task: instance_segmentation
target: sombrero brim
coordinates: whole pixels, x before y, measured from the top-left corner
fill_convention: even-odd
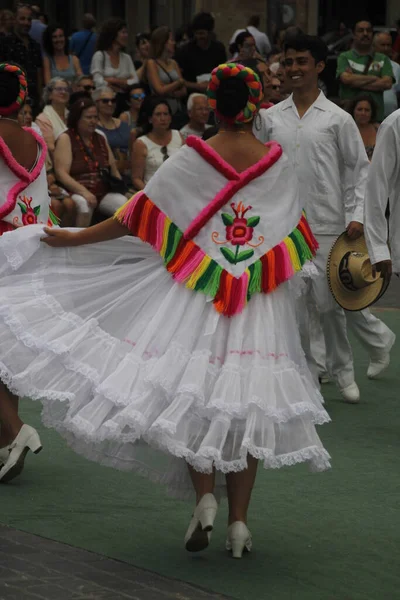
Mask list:
[[[353,291],[346,288],[342,283],[339,276],[339,266],[344,255],[348,252],[358,252],[368,254],[364,236],[363,235],[354,241],[348,237],[347,232],[343,232],[337,239],[333,245],[330,252],[327,264],[327,275],[329,287],[333,296],[338,304],[347,311],[360,311],[370,306],[383,296],[389,286],[390,280],[390,276],[379,277],[375,282],[359,290]]]

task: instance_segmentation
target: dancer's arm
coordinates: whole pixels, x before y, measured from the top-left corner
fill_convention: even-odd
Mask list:
[[[53,247],[71,247],[112,240],[130,234],[129,230],[117,220],[112,217],[105,221],[96,225],[81,230],[76,232],[64,229],[44,227],[44,231],[47,235],[40,240]]]

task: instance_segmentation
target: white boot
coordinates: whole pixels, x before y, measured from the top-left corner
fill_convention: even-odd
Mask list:
[[[195,552],[205,549],[209,544],[216,514],[218,506],[217,502],[213,494],[209,493],[204,495],[196,507],[184,539],[186,551]]]
[[[41,442],[37,431],[29,425],[24,424],[21,428],[17,436],[9,447],[9,454],[7,459],[0,471],[0,481],[3,483],[10,481],[20,474],[23,469],[25,456],[29,450],[36,454],[40,452],[42,448]]]
[[[359,403],[360,399],[360,392],[356,382],[354,382],[348,386],[344,388],[340,389],[341,394],[346,403]]]

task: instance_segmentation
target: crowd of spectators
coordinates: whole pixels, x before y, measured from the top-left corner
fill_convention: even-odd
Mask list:
[[[20,123],[36,128],[45,139],[48,149],[47,168],[49,192],[54,210],[64,225],[86,226],[101,214],[110,214],[132,193],[143,188],[162,163],[182,146],[190,134],[206,138],[216,133],[218,127],[208,105],[206,92],[212,69],[227,60],[244,64],[257,71],[263,83],[265,110],[291,95],[291,83],[285,75],[284,46],[289,37],[302,33],[297,25],[280,31],[272,42],[260,28],[260,17],[252,16],[245,27],[234,32],[228,49],[215,37],[213,16],[205,11],[196,15],[189,26],[180,28],[175,34],[165,25],[136,35],[134,48],[130,50],[127,24],[121,18],[109,18],[98,27],[92,14],[83,15],[82,29],[69,37],[62,26],[50,23],[38,6],[23,4],[14,13],[8,10],[0,11],[0,60],[17,63],[26,71],[30,98],[19,114]],[[340,86],[338,102],[351,113],[360,131],[369,157],[373,152],[379,123],[398,107],[400,88],[400,34],[394,44],[389,32],[375,31],[370,21],[362,20],[356,23],[347,49],[337,59],[337,76]],[[342,39],[349,35],[349,29],[342,22],[335,37]],[[322,77],[319,88],[328,93]]]

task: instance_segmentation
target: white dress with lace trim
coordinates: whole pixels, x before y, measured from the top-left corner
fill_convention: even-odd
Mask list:
[[[116,468],[136,471],[167,485],[169,492],[183,498],[192,490],[186,462],[205,474],[217,469],[217,494],[225,494],[224,474],[245,469],[248,452],[259,459],[265,468],[277,468],[307,461],[314,471],[329,468],[329,457],[316,432],[315,425],[330,421],[308,370],[300,342],[291,282],[282,284],[271,294],[255,294],[243,312],[231,318],[220,316],[208,298],[174,281],[153,249],[134,237],[76,248],[52,249],[40,242],[42,228],[34,225],[3,235],[0,241],[0,376],[13,393],[43,401],[43,423],[58,430],[74,450],[93,460]]]

